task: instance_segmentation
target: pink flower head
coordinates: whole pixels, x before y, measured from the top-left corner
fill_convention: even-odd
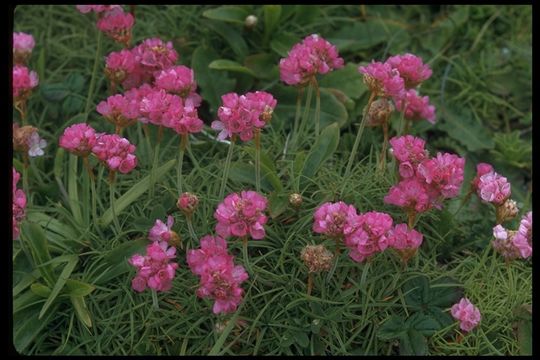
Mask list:
[[[359,66],[358,71],[364,75],[364,83],[367,85],[371,92],[375,92],[378,96],[398,98],[402,98],[405,92],[403,77],[401,79],[399,72],[386,63],[372,61],[372,63],[366,66]]]
[[[355,230],[350,227],[350,221],[357,216],[357,210],[353,205],[349,205],[341,201],[340,201],[336,203],[327,202],[321,205],[314,213],[313,231],[327,236],[333,238],[342,238],[349,232]]]
[[[499,224],[493,228],[493,233],[494,239],[492,242],[493,248],[506,259],[509,260],[515,259],[520,257],[520,252],[518,248],[514,244],[515,235],[515,231],[509,231],[503,227]]]
[[[95,12],[96,13],[100,13],[113,10],[122,7],[119,5],[76,5],[77,10],[82,13],[85,14],[91,11]]]
[[[492,203],[496,205],[502,205],[511,195],[511,186],[506,178],[493,171],[483,175],[479,177],[477,191],[478,196],[484,201]]]
[[[223,105],[218,108],[218,120],[213,121],[211,125],[212,129],[220,131],[217,138],[221,140],[234,135],[238,135],[242,141],[249,141],[253,136],[253,123],[258,120],[258,116],[250,107],[247,99],[245,95],[240,96],[235,93],[227,93],[221,97]]]
[[[27,98],[30,94],[32,89],[38,85],[39,79],[37,73],[29,70],[26,66],[18,65],[14,65],[12,75],[13,96],[15,100],[22,100]]]
[[[160,71],[156,76],[155,81],[155,85],[159,88],[171,93],[173,93],[185,99],[191,96],[197,96],[198,101],[193,102],[193,106],[196,107],[200,105],[201,98],[195,92],[197,88],[197,84],[195,80],[194,71],[186,66],[181,65],[179,66],[174,66]]]
[[[184,109],[182,99],[178,96],[166,93],[165,90],[160,90],[154,89],[144,96],[141,100],[139,106],[140,115],[142,116],[141,122],[145,123],[149,122],[158,126],[164,126],[170,128],[174,128],[182,116]]]
[[[446,153],[442,154],[438,152],[436,157],[431,159],[425,160],[419,165],[417,171],[421,179],[423,179],[434,191],[438,193],[444,198],[451,198],[457,196],[463,181],[465,160],[453,154]]]
[[[178,54],[173,47],[172,42],[164,42],[158,38],[152,38],[144,40],[141,44],[132,49],[135,56],[136,61],[142,65],[145,69],[151,73],[169,68],[178,60]]]
[[[98,137],[95,145],[93,146],[92,151],[100,161],[104,162],[111,171],[119,171],[124,174],[129,172],[134,169],[137,164],[137,158],[134,154],[136,149],[135,145],[131,144],[127,139],[115,134],[106,134]]]
[[[204,273],[208,272],[208,264],[211,258],[216,259],[221,258],[225,258],[225,261],[232,261],[232,256],[228,254],[226,241],[222,238],[218,236],[213,236],[207,235],[200,240],[200,249],[192,250],[188,250],[186,260],[190,268],[193,273],[200,276]]]
[[[410,249],[417,249],[422,243],[423,239],[423,235],[417,231],[413,229],[409,230],[407,224],[396,224],[393,229],[390,230],[388,238],[388,245],[393,248],[401,250]]]
[[[247,100],[249,104],[250,109],[255,112],[254,120],[252,125],[258,128],[263,128],[270,120],[272,116],[274,110],[277,104],[277,100],[269,93],[262,91],[258,91],[254,92],[249,92],[245,95]]]
[[[19,237],[19,226],[20,222],[24,219],[25,215],[25,211],[27,200],[25,194],[22,189],[17,189],[17,183],[20,178],[20,174],[12,167],[12,181],[13,179],[12,188],[12,219],[13,241]]]
[[[529,258],[532,254],[532,212],[530,211],[524,216],[520,222],[519,228],[513,239],[514,246],[519,252],[522,258]]]
[[[148,287],[156,291],[167,291],[171,289],[172,284],[178,264],[170,261],[176,257],[176,249],[168,246],[167,242],[160,242],[156,241],[147,247],[145,257],[138,254],[133,255],[128,262],[133,266],[137,268],[137,274],[132,281],[132,287],[135,291],[142,292]]]
[[[120,94],[116,94],[108,97],[106,101],[103,101],[98,104],[96,110],[110,122],[116,126],[123,128],[135,124],[139,116],[139,104],[136,100]]]
[[[392,227],[393,221],[389,214],[372,211],[357,216],[352,222],[356,230],[345,236],[345,245],[350,249],[349,256],[355,261],[362,262],[376,253],[385,250],[389,244],[388,234]]]
[[[392,186],[388,193],[384,198],[385,203],[390,204],[404,208],[407,211],[413,211],[417,213],[422,213],[432,208],[430,195],[424,183],[417,178],[413,177],[401,181],[396,185]]]
[[[21,32],[13,32],[13,54],[14,62],[20,64],[24,64],[30,56],[35,45],[34,39],[32,35]]]
[[[468,332],[477,326],[481,319],[481,315],[478,308],[471,303],[467,298],[462,298],[459,302],[451,307],[451,313],[454,318],[460,322],[460,327],[462,331]]]
[[[199,118],[197,110],[193,107],[184,106],[182,115],[178,119],[177,115],[169,119],[169,127],[171,127],[179,134],[197,133],[201,131],[204,125],[203,121]]]
[[[180,196],[177,202],[177,206],[184,214],[188,215],[192,214],[195,210],[199,202],[198,198],[195,194],[187,192],[183,192]]]
[[[223,238],[227,238],[232,236],[237,237],[251,236],[251,238],[256,240],[263,239],[265,235],[264,225],[267,221],[267,217],[264,212],[267,206],[267,199],[263,196],[254,191],[243,191],[239,194],[233,193],[226,196],[223,202],[219,204],[213,216],[218,222],[216,226],[216,233]]]
[[[287,57],[281,59],[279,64],[281,80],[290,85],[303,85],[309,82],[310,79],[317,74],[325,74],[333,70],[343,67],[344,63],[343,59],[339,56],[336,48],[331,44],[320,36],[314,34],[306,37],[301,43],[296,43],[289,52]]]
[[[417,86],[432,75],[432,71],[428,65],[423,63],[421,58],[408,53],[406,54],[393,56],[387,59],[386,63],[390,65],[393,68],[398,70],[400,75],[405,80],[405,86],[408,90]]]
[[[132,51],[125,49],[117,52],[112,52],[107,55],[106,60],[105,74],[109,80],[117,84],[121,83],[125,89],[129,89],[139,85],[143,79],[142,78],[141,70],[138,64]]]
[[[480,180],[480,177],[484,175],[494,171],[493,166],[487,163],[480,163],[476,165],[477,173],[475,177],[471,182],[472,189],[475,191],[478,189],[478,185]]]
[[[428,154],[424,147],[426,142],[423,139],[409,135],[404,135],[406,136],[394,137],[389,141],[392,149],[392,153],[399,163],[399,172],[402,178],[408,178],[415,175],[418,165],[428,157]]]
[[[171,239],[172,233],[171,229],[174,222],[174,218],[169,215],[167,219],[167,224],[163,223],[161,220],[157,219],[154,226],[150,229],[148,237],[152,241],[163,241],[167,242]]]
[[[429,96],[420,97],[415,89],[410,89],[405,92],[405,97],[395,99],[396,109],[399,111],[404,111],[405,118],[413,120],[418,120],[425,119],[434,125],[435,121],[435,107],[429,103]]]
[[[63,134],[60,138],[59,143],[60,146],[68,151],[73,153],[78,156],[87,157],[91,152],[93,147],[96,143],[96,133],[93,128],[85,123],[78,123],[66,128]]]
[[[131,40],[132,34],[132,29],[135,19],[131,13],[127,13],[122,10],[122,8],[118,8],[113,11],[109,11],[97,21],[97,25],[98,29],[117,42],[127,46]]]

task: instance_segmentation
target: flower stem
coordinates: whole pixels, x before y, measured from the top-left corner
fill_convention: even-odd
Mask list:
[[[23,167],[22,172],[23,186],[23,190],[28,199],[29,198],[29,194],[28,189],[29,191],[28,173],[29,161],[28,154],[24,152],[23,157]]]
[[[335,255],[336,257],[340,254],[341,248],[340,250],[339,238],[337,237],[335,237]]]
[[[148,124],[144,124],[142,125],[146,140],[147,156],[148,162],[152,157],[152,150],[150,140],[150,134]]]
[[[255,153],[255,170],[256,186],[256,190],[259,194],[261,190],[260,185],[261,180],[260,173],[260,155],[261,149],[260,138],[261,134],[260,133],[260,129],[256,128],[254,133]]]
[[[219,200],[223,198],[226,184],[230,168],[230,165],[234,146],[236,139],[234,134],[231,139],[224,168],[223,176],[220,188],[219,196]]]
[[[311,295],[312,290],[313,286],[313,276],[311,272],[308,273],[307,288],[307,294],[308,296]]]
[[[248,249],[247,244],[248,246],[248,241],[247,236],[244,236],[242,239],[243,244],[242,249],[243,256],[245,265],[248,272],[248,273],[252,274],[251,266],[250,266],[248,253]]]
[[[114,225],[115,225],[118,234],[121,230],[118,220],[115,208],[115,172],[111,171],[109,176],[110,192],[109,190],[110,196],[110,204],[113,216]]]
[[[407,213],[408,217],[408,226],[409,230],[413,229],[416,216],[416,213],[413,211],[411,211]]]
[[[298,136],[303,133],[306,127],[308,121],[309,113],[311,106],[311,100],[313,91],[313,87],[310,82],[308,89],[306,101],[304,111],[299,127],[298,135],[296,139],[298,140]]]
[[[315,134],[317,138],[319,136],[320,124],[320,89],[317,82],[315,78],[314,79],[314,85],[316,89],[316,102],[315,119],[316,117],[315,124]]]
[[[154,196],[155,177],[157,169],[157,167],[159,159],[159,154],[161,139],[163,131],[162,125],[161,127],[160,125],[158,129],[157,142],[154,152],[154,156],[151,173],[150,176],[150,197],[153,198]]]
[[[96,195],[95,176],[89,164],[88,158],[87,156],[83,156],[83,162],[84,166],[86,169],[91,181],[91,195],[92,217],[95,222],[98,218],[97,216]]]
[[[291,152],[294,153],[299,129],[299,123],[301,108],[301,101],[303,96],[304,88],[299,88],[298,91],[297,99],[296,104],[296,109],[294,123],[293,131],[293,135],[291,143]]]
[[[196,245],[197,237],[197,236],[194,230],[192,220],[192,216],[190,215],[188,216],[187,217],[187,222],[188,228],[190,235],[195,242]]]
[[[384,175],[384,171],[386,167],[386,156],[388,141],[388,122],[387,120],[382,124],[383,130],[383,134],[384,138],[380,157],[380,170]]]
[[[188,138],[188,134],[181,134],[180,149],[178,162],[177,171],[177,183],[178,193],[182,195],[182,168],[184,156],[187,144],[189,140]]]
[[[348,177],[352,167],[352,164],[356,155],[360,141],[362,135],[369,110],[373,101],[374,101],[376,93],[372,92],[369,98],[368,102],[364,111],[361,123],[354,143],[353,148],[349,157],[345,173],[345,178]]]
[[[94,87],[95,87],[98,64],[101,62],[102,32],[97,30],[97,46],[92,73],[86,102],[85,107],[85,121],[87,121],[91,104],[91,101],[93,97]]]
[[[405,118],[404,118],[406,107],[406,100],[403,100],[402,111],[401,110],[399,125],[398,132],[397,136],[400,136],[404,134],[405,130]]]
[[[152,289],[151,288],[152,298],[152,302],[153,306],[155,309],[159,309],[159,306],[157,294],[156,290]]]

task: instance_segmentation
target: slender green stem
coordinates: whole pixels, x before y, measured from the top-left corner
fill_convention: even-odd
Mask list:
[[[254,136],[255,150],[255,164],[256,186],[256,190],[259,194],[261,190],[260,184],[261,180],[260,173],[260,155],[261,149],[260,138],[261,134],[259,129],[256,129],[255,132]]]
[[[163,129],[162,126],[159,126],[157,139],[157,143],[155,147],[154,153],[154,157],[151,171],[150,176],[150,197],[153,198],[154,196],[155,177],[158,165],[159,157],[160,146]]]
[[[316,88],[316,102],[315,119],[316,117],[315,124],[315,133],[317,137],[319,136],[320,124],[320,89],[316,80],[315,78],[314,80],[314,84]]]
[[[470,199],[473,193],[474,193],[472,189],[473,188],[471,188],[462,200],[459,207],[456,211],[452,216],[455,218],[456,216]]]
[[[152,157],[152,149],[150,141],[150,133],[149,129],[148,124],[143,124],[142,126],[146,140],[147,158],[149,162]]]
[[[388,119],[386,119],[382,125],[383,129],[383,134],[384,138],[380,157],[380,166],[379,170],[383,173],[384,173],[386,166],[386,155],[388,143]]]
[[[399,124],[398,133],[397,135],[400,136],[405,132],[405,118],[404,118],[406,106],[406,100],[403,100],[403,105],[402,109],[404,109],[401,111]]]
[[[349,157],[345,173],[345,177],[349,177],[348,176],[352,167],[352,164],[356,155],[360,141],[365,125],[367,117],[371,105],[375,98],[375,92],[372,92],[368,101],[368,103],[364,111],[361,123],[354,143],[353,148]]]
[[[307,294],[308,296],[311,295],[312,290],[313,286],[313,275],[310,271],[308,274],[307,289]]]
[[[306,101],[304,110],[302,118],[300,123],[299,128],[297,139],[298,140],[300,135],[303,133],[307,125],[310,110],[311,106],[311,102],[313,90],[313,87],[310,82],[308,89]]]
[[[114,224],[118,234],[121,230],[117,216],[115,206],[115,172],[111,172],[110,179],[110,187],[109,191],[110,197],[110,204],[112,211]]]
[[[182,169],[183,161],[187,143],[188,141],[188,134],[182,134],[181,136],[179,156],[177,170],[177,182],[178,194],[182,194],[183,190],[182,189]]]
[[[23,165],[22,174],[23,190],[28,199],[30,199],[29,188],[28,175],[28,171],[29,161],[28,156],[25,152],[23,155]]]
[[[192,216],[191,215],[187,216],[187,222],[188,228],[190,235],[195,242],[195,245],[198,239],[193,227],[192,218]]]
[[[249,274],[253,274],[249,260],[248,251],[248,241],[247,236],[244,236],[242,239],[242,251],[243,255],[244,263]]]
[[[159,309],[159,306],[157,294],[156,290],[152,289],[151,288],[152,298],[152,302],[153,306],[155,309]]]
[[[234,134],[231,139],[229,147],[225,164],[224,169],[223,176],[220,188],[219,197],[219,199],[222,199],[224,195],[225,188],[227,181],[230,168],[230,164],[231,162],[234,145],[236,140]]]
[[[88,92],[85,108],[85,121],[87,121],[91,104],[93,98],[93,94],[95,86],[98,64],[100,63],[101,59],[102,35],[102,31],[97,31],[97,46],[92,73],[91,79]]]
[[[303,87],[298,89],[298,92],[296,104],[296,109],[294,123],[292,140],[291,141],[291,152],[294,153],[299,129],[299,124],[301,109],[301,102],[303,95],[304,89]]]
[[[94,222],[98,219],[97,215],[96,196],[96,188],[95,183],[96,181],[95,176],[92,169],[89,164],[88,157],[86,156],[84,157],[83,158],[83,163],[86,169],[91,181],[91,196],[92,218]]]

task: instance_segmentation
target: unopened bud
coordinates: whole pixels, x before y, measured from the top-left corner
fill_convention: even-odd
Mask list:
[[[298,209],[302,204],[303,200],[301,195],[297,193],[291,193],[289,197],[289,203],[293,208]]]
[[[195,194],[187,192],[183,192],[185,193],[182,193],[177,202],[177,207],[178,207],[180,211],[187,215],[191,215],[195,210],[199,202],[198,198]]]
[[[322,271],[326,271],[330,270],[332,263],[334,255],[329,251],[322,245],[308,245],[304,247],[301,253],[301,258],[307,266],[310,273]]]
[[[256,25],[258,21],[258,19],[257,17],[253,15],[250,15],[245,18],[245,26],[248,30],[252,30]]]
[[[168,241],[168,244],[175,247],[180,248],[182,248],[182,240],[180,236],[175,232],[171,230],[170,233],[170,237]]]
[[[508,220],[512,219],[518,214],[519,210],[515,201],[510,199],[508,199],[501,205],[496,207],[496,217],[498,221],[499,225],[500,224]]]
[[[37,128],[30,126],[25,126],[19,127],[19,125],[14,122],[13,127],[13,149],[16,151],[27,152],[29,149],[29,141],[33,133],[37,132]]]
[[[372,103],[366,116],[366,126],[378,126],[382,124],[387,121],[390,115],[395,109],[394,105],[389,101],[385,98],[379,98]]]

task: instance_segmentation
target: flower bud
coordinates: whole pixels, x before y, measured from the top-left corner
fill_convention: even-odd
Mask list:
[[[366,126],[377,126],[381,125],[386,122],[390,115],[395,109],[394,105],[386,98],[379,98],[372,103],[366,116]]]
[[[174,247],[181,248],[182,248],[182,240],[180,236],[175,232],[171,230],[170,233],[170,237],[168,241],[169,245]]]
[[[253,15],[250,15],[245,18],[245,26],[248,30],[252,30],[256,25],[258,21],[258,19],[257,17]]]
[[[291,193],[289,197],[289,203],[293,208],[298,209],[302,204],[303,200],[301,195],[297,193]]]
[[[508,199],[501,205],[496,207],[496,217],[498,220],[499,224],[504,222],[513,218],[517,215],[519,210],[515,201],[510,199]]]
[[[195,194],[187,192],[183,192],[185,193],[182,193],[177,202],[177,206],[181,212],[182,211],[185,215],[191,215],[195,210],[199,202],[198,198]]]
[[[13,149],[16,151],[26,152],[30,149],[28,144],[31,137],[33,133],[37,132],[37,128],[30,126],[26,126],[18,127],[20,126],[14,122],[13,127]]]
[[[330,270],[332,263],[334,255],[329,251],[322,245],[308,245],[304,247],[301,253],[301,258],[309,269],[307,270],[311,273],[322,271],[326,271]]]

